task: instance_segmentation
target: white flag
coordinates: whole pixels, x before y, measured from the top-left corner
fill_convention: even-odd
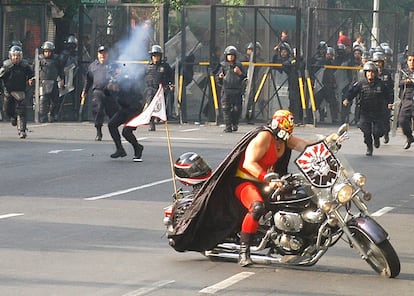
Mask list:
[[[167,121],[165,101],[164,94],[164,90],[161,84],[160,84],[158,89],[151,102],[143,112],[139,114],[135,117],[125,124],[125,126],[132,127],[136,127],[142,125],[149,124],[151,117],[156,117],[163,121]]]

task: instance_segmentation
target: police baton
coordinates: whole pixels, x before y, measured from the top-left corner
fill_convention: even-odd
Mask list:
[[[84,96],[81,96],[80,107],[79,106],[78,121],[80,122],[82,121],[83,109],[87,95],[86,92]]]

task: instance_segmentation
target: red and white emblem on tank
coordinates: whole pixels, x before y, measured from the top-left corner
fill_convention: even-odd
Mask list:
[[[306,147],[306,148],[298,157],[295,162],[299,169],[305,176],[312,185],[316,187],[329,187],[333,185],[338,177],[338,173],[340,165],[338,161],[328,148],[325,142],[322,141]]]

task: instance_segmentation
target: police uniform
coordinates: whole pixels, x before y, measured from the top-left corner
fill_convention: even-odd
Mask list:
[[[229,46],[225,49],[224,54],[226,60],[220,63],[218,70],[214,71],[217,73],[219,84],[222,84],[221,104],[225,126],[226,126],[224,132],[228,132],[237,131],[239,120],[242,110],[242,96],[244,88],[244,80],[246,77],[246,72],[243,66],[237,59],[237,49],[233,46]],[[234,55],[234,61],[232,62],[227,61],[227,55]],[[239,68],[241,72],[240,75],[235,73],[235,68]]]
[[[174,80],[173,73],[171,66],[166,62],[162,61],[155,63],[151,61],[146,68],[144,81],[145,85],[144,96],[147,106],[151,102],[159,87],[159,84],[162,84],[164,87],[164,93],[170,90],[165,87],[172,85]],[[154,118],[152,118],[150,124],[150,130],[153,131],[155,130]]]
[[[407,75],[403,75],[399,83],[401,94],[402,101],[401,102],[401,107],[398,120],[399,125],[402,129],[404,135],[406,136],[407,140],[406,144],[404,145],[404,149],[410,148],[412,143],[414,142],[414,138],[412,132],[412,123],[414,111],[414,70],[406,69],[405,71]],[[409,83],[406,82],[406,78],[411,79],[411,82]]]
[[[394,82],[392,78],[392,72],[387,69],[382,69],[382,71],[378,74],[379,80],[380,78],[384,82],[387,87],[388,92],[387,97],[384,108],[384,142],[387,143],[389,142],[389,134],[391,126],[390,121],[391,115],[391,111],[388,107],[388,104],[392,104],[394,100]]]
[[[43,55],[45,54],[39,54],[39,68],[40,66],[39,77],[40,84],[39,91],[40,96],[39,115],[39,121],[44,122],[48,121],[49,122],[57,121],[59,106],[59,94],[57,78],[64,79],[63,68],[57,55],[54,54],[48,58]]]
[[[369,83],[366,79],[356,82],[349,90],[345,97],[351,102],[359,93],[359,102],[357,102],[360,112],[358,126],[363,133],[364,139],[364,143],[368,146],[367,155],[372,155],[373,137],[377,149],[379,146],[379,139],[384,133],[384,126],[385,106],[389,99],[388,96],[389,92],[385,83],[376,76],[373,82]]]
[[[91,87],[93,92],[92,97],[92,114],[95,118],[95,126],[97,130],[97,135],[96,140],[100,141],[102,138],[102,128],[104,121],[105,113],[110,119],[118,109],[118,107],[115,100],[107,88],[112,73],[114,73],[116,69],[116,65],[108,62],[100,63],[97,59],[89,65],[85,80],[83,92],[88,92]],[[101,46],[98,50],[98,52],[103,51],[107,51],[106,47]]]
[[[25,101],[26,97],[26,89],[28,80],[34,77],[34,73],[27,61],[23,60],[16,64],[12,63],[11,59],[6,59],[3,63],[2,67],[0,69],[0,79],[3,85],[3,93],[4,97],[3,108],[4,112],[11,120],[12,125],[17,127],[18,133],[20,138],[26,138],[26,105]]]

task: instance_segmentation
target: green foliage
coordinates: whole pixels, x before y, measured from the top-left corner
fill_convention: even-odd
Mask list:
[[[245,5],[245,0],[221,0],[222,4],[230,6],[240,6]]]

